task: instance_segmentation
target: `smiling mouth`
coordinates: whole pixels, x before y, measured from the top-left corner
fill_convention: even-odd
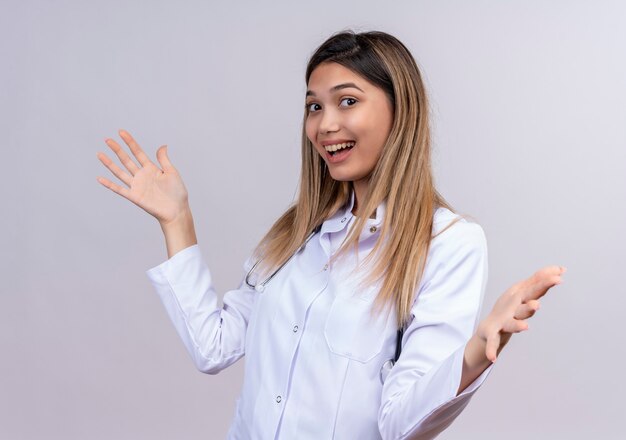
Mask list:
[[[324,148],[329,155],[333,156],[340,152],[352,149],[355,145],[355,141],[349,141],[351,142],[346,142],[344,143],[326,146]]]

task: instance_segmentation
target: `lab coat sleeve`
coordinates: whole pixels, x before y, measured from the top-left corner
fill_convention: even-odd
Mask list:
[[[255,298],[255,291],[247,286],[243,279],[238,289],[227,292],[223,298],[223,306],[218,305],[218,298],[213,286],[212,276],[197,244],[180,251],[164,262],[145,272],[161,300],[169,317],[199,371],[210,374],[215,374],[232,364],[243,356],[247,326]],[[245,274],[250,267],[250,258],[244,264]]]
[[[465,345],[473,334],[477,326],[487,279],[487,246],[483,229],[478,224],[461,220],[432,240],[426,270],[411,312],[412,320],[405,331],[401,356],[389,374],[383,386],[381,405],[378,417],[379,428],[383,439],[406,439],[423,440],[432,439],[449,426],[468,404],[472,396],[493,369],[493,363],[460,394],[456,396],[461,380]]]

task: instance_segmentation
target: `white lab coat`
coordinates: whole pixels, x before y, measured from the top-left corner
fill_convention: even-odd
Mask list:
[[[413,317],[403,336],[401,356],[382,384],[380,377],[381,364],[394,356],[397,332],[395,311],[368,321],[369,309],[380,286],[355,291],[356,280],[346,273],[355,266],[355,254],[327,266],[329,257],[338,247],[353,219],[354,192],[348,205],[322,224],[321,230],[259,293],[242,282],[239,287],[226,293],[220,306],[209,269],[197,245],[190,246],[146,272],[198,370],[214,375],[246,355],[244,380],[228,439],[421,439],[432,439],[453,422],[491,371],[493,364],[458,396],[465,344],[473,334],[477,325],[487,277],[487,250],[484,232],[478,224],[462,219],[432,241],[425,271],[411,312]],[[375,219],[369,219],[360,237],[359,259],[371,251],[381,226],[386,206],[384,201],[377,209]],[[456,217],[450,210],[440,208],[434,213],[434,235]],[[250,258],[245,262],[243,276],[254,263]]]

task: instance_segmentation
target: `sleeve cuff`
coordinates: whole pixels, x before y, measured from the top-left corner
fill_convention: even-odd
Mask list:
[[[491,363],[491,365],[486,369],[471,383],[457,396],[452,400],[458,399],[468,394],[471,394],[479,388],[489,375],[495,363]],[[455,378],[456,389],[453,392],[453,396],[457,392],[461,382],[464,358],[465,344],[454,354]]]
[[[464,409],[471,399],[473,395],[486,379],[493,368],[493,363],[464,390],[457,396],[456,394],[461,381],[465,344],[458,349],[433,371],[426,374],[422,379],[420,385],[425,390],[442,390],[432,410],[419,419],[419,423],[411,427],[408,431],[404,432],[402,438],[415,438],[421,440],[431,439],[448,427]]]
[[[198,243],[193,245],[179,251],[170,258],[161,263],[160,264],[149,269],[145,272],[148,277],[153,283],[160,284],[167,284],[167,280],[170,279],[173,273],[181,273],[180,268],[186,264],[191,259],[202,257]]]

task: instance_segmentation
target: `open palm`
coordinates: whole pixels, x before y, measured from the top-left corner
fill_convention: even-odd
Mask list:
[[[513,333],[519,333],[528,329],[527,319],[533,316],[540,306],[539,299],[545,295],[551,288],[562,283],[562,276],[567,270],[564,266],[552,265],[543,268],[537,271],[530,277],[513,285],[498,298],[490,313],[478,326],[477,334],[486,344],[485,356],[494,363],[497,355],[508,342]]]
[[[188,206],[188,193],[180,175],[171,163],[167,155],[167,146],[161,146],[157,151],[157,159],[162,168],[160,168],[152,162],[129,133],[120,129],[119,134],[128,146],[140,165],[138,166],[124,150],[113,139],[105,139],[106,143],[115,153],[126,170],[119,167],[103,153],[99,152],[96,157],[126,186],[121,186],[103,177],[96,178],[102,185],[129,200],[153,216],[162,224],[166,224],[176,219]]]

